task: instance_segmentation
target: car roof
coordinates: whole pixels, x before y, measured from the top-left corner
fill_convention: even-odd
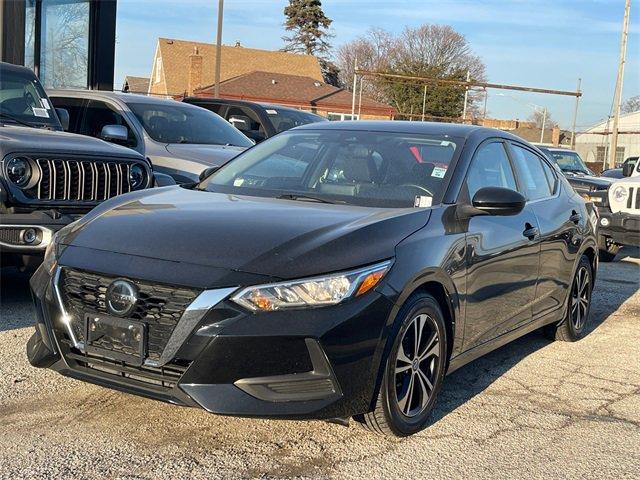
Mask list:
[[[0,62],[0,68],[5,71],[24,73],[28,73],[32,75],[33,76],[35,76],[33,70],[27,67],[19,65],[17,65],[5,62]]]
[[[107,99],[116,100],[126,104],[131,103],[164,104],[171,102],[181,104],[182,102],[167,98],[157,97],[131,93],[106,91],[100,90],[60,89],[55,89],[53,90],[48,90],[49,96],[56,97],[65,96],[78,98],[97,99]]]
[[[439,135],[461,137],[467,137],[473,133],[485,134],[488,137],[493,136],[516,140],[523,143],[527,143],[526,141],[505,131],[473,125],[432,122],[404,121],[377,121],[337,121],[308,124],[297,127],[293,130],[340,130],[363,131],[416,134]]]
[[[229,104],[237,104],[249,106],[259,106],[266,109],[270,108],[304,113],[312,115],[321,116],[310,112],[296,108],[274,103],[258,102],[253,102],[245,100],[228,99],[192,96],[193,97],[187,97],[183,100],[188,103],[206,103]]]

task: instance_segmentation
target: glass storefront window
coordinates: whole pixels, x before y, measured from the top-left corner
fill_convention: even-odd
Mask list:
[[[87,88],[88,75],[90,3],[86,0],[49,0],[42,3],[42,12],[40,78],[46,88]]]
[[[35,60],[35,22],[36,0],[26,0],[25,5],[25,52],[24,65],[34,70]]]

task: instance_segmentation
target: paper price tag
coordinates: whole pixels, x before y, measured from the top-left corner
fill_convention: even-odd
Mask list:
[[[414,207],[419,208],[427,208],[432,206],[432,197],[430,196],[416,196],[415,198]]]

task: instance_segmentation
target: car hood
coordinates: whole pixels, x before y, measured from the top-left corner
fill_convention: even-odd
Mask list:
[[[213,166],[222,166],[247,148],[242,147],[221,145],[201,144],[167,144],[165,148],[171,156],[178,158],[204,163]]]
[[[427,223],[431,211],[427,209],[383,209],[231,195],[191,190],[175,186],[124,195],[103,203],[67,232],[61,240],[62,244],[89,249],[174,262],[180,262],[283,279],[297,278],[357,267],[392,257],[398,243]]]
[[[16,152],[23,153],[36,152],[40,154],[47,153],[81,154],[95,156],[132,157],[141,158],[139,154],[128,148],[112,144],[92,137],[60,131],[55,131],[44,129],[7,125],[0,128],[0,148],[3,155]]]
[[[597,177],[588,175],[566,174],[565,175],[570,184],[575,188],[586,190],[606,190],[611,184],[614,179],[610,179],[605,177]]]

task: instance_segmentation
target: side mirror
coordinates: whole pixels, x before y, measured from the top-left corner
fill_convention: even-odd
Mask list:
[[[154,187],[160,187],[167,186],[176,185],[176,183],[174,179],[169,175],[163,174],[158,172],[154,172],[153,174],[154,182]]]
[[[123,142],[127,141],[128,137],[128,130],[126,126],[120,125],[105,125],[102,129],[100,134],[100,138],[106,141],[113,142]]]
[[[228,121],[233,125],[233,126],[242,131],[246,131],[249,130],[249,124],[246,119],[242,118],[243,117],[231,116]]]
[[[218,166],[215,166],[207,168],[201,172],[199,176],[199,180],[202,181],[217,171],[220,167]]]
[[[64,131],[68,131],[70,122],[70,118],[68,110],[67,110],[63,108],[55,108],[56,113],[59,119],[61,124]]]
[[[499,187],[485,187],[477,191],[472,200],[472,207],[483,214],[506,216],[515,215],[521,212],[525,206],[526,200],[524,196],[518,192],[510,189]]]
[[[635,164],[632,162],[625,162],[622,167],[622,173],[624,177],[628,177],[632,176]]]

